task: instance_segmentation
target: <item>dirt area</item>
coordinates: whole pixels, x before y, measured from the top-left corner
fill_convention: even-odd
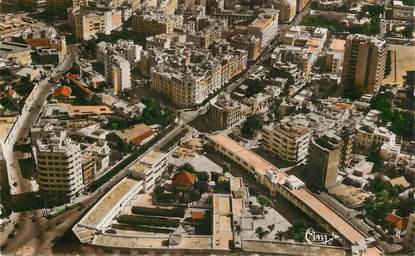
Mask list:
[[[415,70],[415,62],[414,58],[415,54],[415,47],[411,46],[395,45],[389,45],[388,47],[391,52],[391,61],[392,59],[391,67],[391,71],[390,75],[383,80],[383,84],[389,84],[393,85],[402,86],[404,82],[404,76],[406,75],[406,71]]]

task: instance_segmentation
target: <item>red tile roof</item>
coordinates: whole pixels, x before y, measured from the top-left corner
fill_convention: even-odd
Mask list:
[[[56,89],[55,90],[53,94],[53,96],[63,96],[70,97],[72,93],[72,91],[70,87],[64,86],[62,86]]]
[[[203,211],[192,211],[191,214],[192,219],[197,220],[203,219],[203,218],[205,214],[205,212]]]
[[[49,39],[43,38],[29,38],[25,40],[27,44],[31,46],[32,47],[50,47],[50,43]]]
[[[390,213],[386,215],[385,220],[386,221],[393,224],[397,229],[402,230],[406,228],[407,222],[406,220],[399,216],[392,214],[390,214]]]
[[[15,95],[15,91],[12,89],[8,89],[7,94],[9,97],[13,97]]]
[[[186,171],[182,171],[184,172],[179,173],[174,176],[172,180],[172,184],[183,187],[192,187],[196,180],[196,177],[192,174]]]

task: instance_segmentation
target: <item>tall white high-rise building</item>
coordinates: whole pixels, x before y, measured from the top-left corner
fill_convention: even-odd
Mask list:
[[[38,175],[37,179],[39,184],[40,190],[46,200],[58,203],[63,203],[68,202],[78,195],[83,186],[82,155],[80,145],[68,138],[65,131],[56,131],[36,141],[36,154]]]
[[[113,55],[109,57],[108,69],[107,67],[108,72],[107,77],[108,77],[107,81],[111,83],[114,91],[117,94],[121,93],[122,91],[131,87],[130,65],[128,61],[120,56]]]

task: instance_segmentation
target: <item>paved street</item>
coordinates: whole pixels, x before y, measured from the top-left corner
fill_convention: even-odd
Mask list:
[[[4,247],[4,253],[23,252],[27,252],[31,254],[50,254],[53,245],[52,241],[58,238],[75,223],[76,220],[93,205],[112,187],[120,180],[127,175],[129,165],[121,171],[83,201],[82,202],[84,207],[81,211],[77,208],[72,209],[52,219],[47,219],[42,216],[41,210],[14,213],[11,218],[13,223],[9,224],[5,233],[0,236],[0,242],[4,241],[8,233],[15,230],[15,239],[8,239]],[[18,129],[12,143],[20,141],[27,137],[31,127],[37,119],[43,105],[53,85],[48,78],[41,81],[34,92],[32,97],[26,104],[25,109],[22,114]],[[179,124],[170,132],[153,146],[149,148],[146,152],[159,148],[171,141],[178,134],[183,131],[188,123],[194,119],[208,108],[208,102],[196,111],[182,111],[180,117]],[[250,66],[248,70],[238,79],[227,86],[226,91],[230,92],[244,83],[247,77],[256,71],[259,65],[264,61],[268,59],[277,42],[275,42],[264,51],[256,63]],[[79,51],[75,45],[69,45],[68,48],[71,53],[60,66],[51,76],[52,79],[58,79],[64,71],[70,68]],[[28,189],[28,186],[18,174],[14,174],[17,179],[17,184],[23,191]],[[13,160],[13,154],[9,153],[9,158]],[[19,223],[17,226],[13,227],[15,223]],[[144,155],[144,152],[138,159]],[[10,168],[16,170],[16,168]]]
[[[18,156],[20,155],[13,152],[13,145],[26,139],[29,133],[30,129],[36,121],[39,115],[47,97],[53,85],[53,81],[60,78],[63,72],[67,71],[72,65],[72,56],[68,55],[48,77],[39,82],[34,88],[26,101],[21,114],[13,130],[9,136],[7,144],[9,145],[3,153],[6,160],[11,195],[15,195],[38,190],[37,183],[33,180],[23,178],[18,165]],[[32,222],[31,217],[40,218],[41,213],[39,210],[32,212],[28,211],[19,213],[13,213],[10,218],[11,222],[0,235],[0,243],[4,244],[10,232],[15,232],[15,237],[6,242],[6,248],[5,252],[14,252],[19,249],[23,249],[28,246],[35,251],[37,247],[36,234],[42,230],[40,222]],[[49,226],[50,222],[44,225]]]

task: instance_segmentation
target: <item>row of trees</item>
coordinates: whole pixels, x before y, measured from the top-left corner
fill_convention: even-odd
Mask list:
[[[312,17],[304,17],[301,23],[302,25],[311,26],[315,26],[327,28],[330,32],[349,32],[353,34],[358,34],[375,35],[380,32],[380,16],[384,11],[384,6],[372,5],[368,7],[369,19],[369,23],[366,23],[360,26],[350,26],[346,25],[339,21],[335,20],[329,19],[323,16],[316,17],[310,16]]]
[[[371,109],[375,109],[380,110],[381,114],[380,118],[383,123],[392,122],[392,128],[391,126],[392,131],[399,135],[411,141],[414,137],[414,130],[415,120],[414,116],[411,112],[397,111],[394,110],[393,101],[393,97],[392,93],[388,92],[384,92],[376,95],[372,100],[370,105]]]
[[[399,196],[399,194],[403,192],[405,188],[398,186],[392,186],[389,182],[384,179],[383,175],[379,174],[366,185],[366,189],[374,194],[374,196],[367,198],[364,204],[364,208],[369,218],[377,224],[385,226],[385,222],[384,219],[387,214],[396,211],[399,216],[406,217],[411,213],[415,211],[415,203],[414,194],[410,193],[405,196]]]

